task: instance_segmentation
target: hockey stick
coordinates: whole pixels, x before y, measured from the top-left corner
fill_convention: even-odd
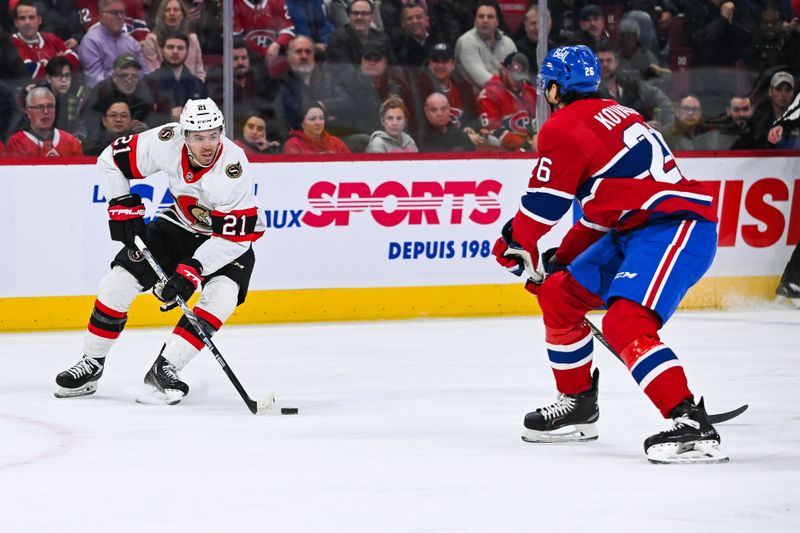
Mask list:
[[[728,421],[742,414],[749,406],[747,403],[733,410],[716,414],[707,414],[710,423],[715,424]],[[609,352],[615,356],[619,361],[624,362],[620,356],[611,346],[600,329],[591,321],[587,318],[584,318],[584,323],[590,328],[593,335],[597,340],[607,348]]]
[[[213,355],[250,410],[254,414],[263,414],[271,411],[275,403],[275,397],[272,393],[267,399],[257,402],[250,398],[236,376],[211,339],[201,322],[179,295],[176,301],[204,344]],[[165,273],[141,238],[137,235],[135,239],[135,244],[157,275],[160,281],[166,283],[168,279]]]

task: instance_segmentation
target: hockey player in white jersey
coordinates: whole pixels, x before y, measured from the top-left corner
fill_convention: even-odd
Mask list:
[[[177,295],[186,300],[198,289],[202,295],[193,310],[211,335],[216,332],[245,298],[255,259],[251,244],[263,234],[264,226],[254,195],[254,178],[244,152],[223,134],[224,117],[212,99],[187,101],[178,123],[172,123],[118,139],[103,151],[97,162],[108,207],[111,238],[126,245],[114,258],[111,269],[102,280],[83,341],[83,358],[55,378],[58,386],[55,396],[60,398],[93,395],[104,370],[106,356],[126,324],[128,311],[137,295],[150,289],[163,302],[162,311],[175,307]],[[167,339],[144,381],[157,399],[169,404],[178,403],[188,392],[189,386],[180,379],[178,373],[204,345],[184,315]],[[160,172],[166,172],[174,204],[160,212],[146,226],[144,222],[145,208],[139,195],[131,193],[130,182]],[[163,285],[134,244],[138,234],[170,277]]]

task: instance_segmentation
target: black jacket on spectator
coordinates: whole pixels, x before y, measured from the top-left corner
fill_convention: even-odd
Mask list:
[[[251,59],[251,70],[246,76],[244,85],[238,85],[235,80],[233,84],[234,106],[234,121],[241,119],[242,115],[252,110],[259,111],[269,122],[276,119],[275,101],[279,87],[278,82],[268,76],[263,60]],[[208,96],[221,105],[223,101],[223,65],[218,65],[208,70],[206,82]]]
[[[462,114],[459,120],[461,128],[469,126],[480,130],[478,119],[477,100],[474,94],[472,83],[461,75],[458,69],[454,69],[451,78],[451,90],[455,89],[458,93],[462,104]],[[416,87],[419,97],[412,107],[408,104],[410,114],[418,113],[416,124],[425,124],[423,113],[424,103],[428,96],[435,92],[446,94],[438,80],[432,76],[428,70],[424,69],[416,78]],[[410,127],[408,131],[416,131]]]
[[[377,84],[373,83],[373,78],[359,73],[340,80],[336,88],[336,97],[329,99],[326,103],[328,107],[329,119],[326,125],[329,133],[339,137],[355,134],[369,134],[381,128],[379,113],[379,109],[383,101],[390,95],[397,95],[405,101],[410,101],[412,97],[410,87],[400,67],[388,67],[382,76],[377,80]]]
[[[344,28],[340,28],[331,33],[326,50],[326,63],[335,65],[332,73],[336,78],[349,76],[353,71],[342,67],[342,65],[350,65],[356,68],[360,63],[364,47],[352,27],[348,24]],[[368,42],[381,48],[386,52],[390,65],[396,62],[389,37],[386,33],[370,28],[368,35]]]
[[[684,14],[684,43],[693,49],[692,66],[734,66],[741,55],[743,50],[753,38],[755,30],[753,21],[748,11],[739,0],[733,0],[735,7],[732,25],[720,15],[720,8],[714,4],[712,0],[680,0],[679,6]]]
[[[120,91],[110,77],[101,81],[92,89],[87,97],[86,106],[86,112],[84,116],[84,123],[87,134],[87,138],[91,138],[102,126],[102,116],[111,103],[115,101],[124,101],[128,104],[133,120],[141,121],[149,127],[154,127],[160,124],[154,113],[154,105],[152,92],[144,79],[140,79],[133,93],[128,95]]]
[[[459,37],[474,26],[474,14],[472,6],[473,2],[465,0],[428,0],[429,17],[431,21],[431,27],[435,28],[445,41],[454,46]]]
[[[753,148],[758,149],[767,149],[775,147],[767,139],[767,135],[773,124],[777,119],[774,114],[772,107],[772,100],[767,97],[761,104],[757,106],[751,119],[753,140],[754,144]]]
[[[459,152],[474,151],[474,146],[467,135],[460,129],[449,125],[446,131],[442,132],[437,129],[430,126],[426,121],[420,132],[415,138],[418,147],[421,152]]]
[[[154,109],[160,123],[167,123],[170,119],[172,107],[182,106],[190,99],[199,99],[207,97],[207,89],[201,80],[195,76],[184,66],[181,70],[180,77],[176,79],[172,68],[162,63],[161,67],[145,77],[145,82],[150,86],[154,102]]]
[[[334,85],[331,77],[321,66],[317,64],[310,78],[310,82],[307,86],[300,77],[290,70],[279,80],[280,86],[277,99],[277,110],[282,121],[289,129],[301,130],[302,112],[306,104],[317,101],[325,102],[334,96]]]
[[[398,65],[409,67],[421,67],[428,57],[431,50],[436,43],[441,42],[441,38],[437,35],[430,33],[424,42],[420,43],[412,37],[404,33],[400,33],[394,42],[394,51]]]

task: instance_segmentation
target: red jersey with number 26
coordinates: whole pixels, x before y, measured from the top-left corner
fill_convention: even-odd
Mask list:
[[[685,178],[680,172],[672,154],[660,134],[648,126],[640,114],[611,100],[589,99],[576,101],[556,111],[542,126],[538,140],[539,157],[513,223],[514,239],[531,252],[536,252],[536,243],[569,209],[574,199],[578,199],[584,214],[564,239],[557,253],[557,259],[569,263],[586,247],[608,231],[631,229],[664,217],[717,221],[712,196],[702,183]]]

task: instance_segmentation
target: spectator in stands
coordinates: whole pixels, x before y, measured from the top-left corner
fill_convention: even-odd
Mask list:
[[[600,45],[610,42],[610,36],[606,28],[605,19],[601,7],[596,4],[587,4],[580,9],[578,17],[580,31],[573,37],[572,44],[579,45],[585,45],[594,50]]]
[[[473,129],[468,127],[463,129],[453,126],[450,120],[450,107],[446,96],[440,93],[432,93],[426,98],[424,106],[424,122],[416,139],[420,152],[457,152],[474,151],[477,145],[486,145],[486,140]]]
[[[272,80],[266,74],[264,62],[258,60],[259,56],[252,53],[243,39],[238,38],[233,41],[232,53],[234,122],[241,120],[247,111],[254,109],[271,120],[275,120],[276,114],[273,104],[279,85]],[[223,102],[223,70],[226,65],[219,65],[209,70],[207,88],[210,97],[217,102]]]
[[[48,32],[54,34],[64,41],[67,48],[75,50],[85,34],[85,29],[81,22],[77,5],[75,0],[47,0],[41,3],[44,7],[40,14],[43,20],[40,31]]]
[[[389,50],[376,43],[371,43],[364,47],[359,69],[356,73],[345,79],[340,79],[335,90],[337,96],[328,99],[327,103],[331,116],[330,129],[333,134],[341,137],[353,152],[363,152],[372,132],[380,128],[379,111],[381,104],[391,95],[400,96],[405,102],[411,99],[411,89],[401,69],[397,67],[390,68],[388,64]],[[358,9],[359,4],[358,0],[352,4],[354,9]]]
[[[32,80],[37,83],[44,83],[46,75],[45,69],[49,60],[57,56],[63,56],[67,58],[76,70],[80,67],[78,56],[73,50],[69,49],[61,39],[52,33],[39,31],[42,21],[37,5],[33,0],[19,0],[14,9],[14,24],[18,31],[11,36],[11,42],[25,65]]]
[[[408,121],[408,112],[403,100],[395,96],[390,96],[380,107],[380,121],[383,128],[372,133],[365,152],[370,153],[414,153],[419,151],[413,138],[405,131]]]
[[[657,129],[663,129],[671,127],[674,122],[674,114],[672,102],[659,88],[641,79],[638,72],[619,70],[619,50],[609,44],[605,44],[598,47],[596,54],[601,65],[601,83],[598,91],[604,98],[611,98],[623,105],[639,112],[651,126]]]
[[[56,105],[54,96],[50,90],[44,87],[35,87],[26,94],[25,104],[29,125],[26,129],[17,132],[9,138],[6,149],[6,155],[12,157],[44,157],[77,156],[83,155],[80,141],[69,133],[54,127]]]
[[[753,134],[757,148],[768,148],[772,147],[768,140],[768,135],[774,124],[787,110],[794,97],[795,79],[789,72],[779,71],[772,76],[767,99],[759,105],[753,114]]]
[[[638,72],[643,79],[648,80],[655,78],[669,79],[672,71],[659,65],[658,58],[649,50],[643,47],[639,39],[640,33],[640,26],[632,19],[623,19],[619,26],[619,68],[623,70],[630,70]]]
[[[710,149],[710,139],[707,134],[708,130],[703,123],[702,107],[699,98],[694,95],[686,95],[680,101],[675,111],[676,119],[675,124],[663,133],[663,137],[672,151],[691,150],[705,150]]]
[[[92,139],[84,142],[84,155],[100,155],[105,148],[115,140],[120,137],[131,135],[133,132],[131,128],[132,122],[132,117],[127,102],[121,100],[111,102],[107,109],[104,111],[102,119],[102,128],[96,131]]]
[[[515,42],[518,51],[526,56],[529,62],[533,74],[538,73],[538,68],[537,51],[539,35],[539,9],[537,4],[532,4],[525,13],[522,29],[523,33]],[[546,20],[546,31],[549,36],[552,26],[551,18],[547,15]],[[547,50],[557,47],[554,42],[548,40]]]
[[[334,26],[334,29],[344,28],[350,22],[349,13],[350,7],[354,0],[328,0],[328,16]],[[373,2],[373,15],[371,27],[382,32],[384,31],[384,24],[382,19],[381,8],[384,2]]]
[[[0,27],[0,83],[11,90],[30,83],[30,74],[28,70],[14,47],[10,43],[10,37],[3,28]]]
[[[317,154],[350,153],[350,150],[342,140],[326,132],[326,113],[322,102],[308,104],[303,111],[302,131],[292,130],[291,135],[284,145],[284,154]]]
[[[164,37],[168,31],[181,33],[188,35],[189,43],[185,66],[192,74],[205,83],[206,73],[203,61],[203,56],[198,36],[192,29],[189,19],[189,9],[183,0],[161,0],[156,13],[153,31],[148,34],[141,45],[145,63],[151,72],[159,68],[163,62],[162,49]]]
[[[499,30],[498,7],[495,0],[477,0],[474,27],[459,37],[455,47],[455,56],[459,67],[466,78],[470,80],[476,91],[480,90],[492,76],[499,72],[500,64],[509,54],[516,51],[516,47],[513,41]]]
[[[754,29],[747,11],[740,8],[740,0],[677,0],[677,4],[684,15],[684,40],[693,50],[693,66],[734,66],[742,54],[742,49],[753,39]]]
[[[336,79],[345,79],[353,75],[360,65],[364,50],[367,45],[385,50],[390,64],[395,62],[388,34],[370,27],[374,14],[374,4],[368,0],[354,0],[348,8],[349,23],[343,27],[335,30],[330,36],[326,52],[327,62],[333,69],[332,73]]]
[[[161,55],[163,59],[161,66],[146,77],[145,81],[149,86],[153,95],[155,113],[160,116],[156,120],[163,123],[169,122],[180,116],[180,112],[188,99],[203,99],[207,97],[207,91],[202,81],[191,73],[185,65],[190,40],[186,34],[169,31],[162,35],[163,41]]]
[[[282,152],[281,142],[274,140],[270,140],[267,134],[267,123],[264,117],[257,111],[251,110],[244,115],[244,121],[240,128],[236,130],[235,139],[235,143],[239,146],[244,149],[247,154],[257,154],[261,155],[272,154],[277,154]]]
[[[334,25],[326,15],[325,4],[324,0],[286,0],[286,6],[295,28],[295,34],[298,36],[305,36],[310,38],[319,52],[324,53],[330,35],[334,29]]]
[[[501,10],[501,14],[505,25],[501,25],[501,29],[514,39],[524,34],[524,28],[523,26],[525,15],[529,6],[529,2],[522,0],[497,0]]]
[[[223,14],[219,0],[205,0],[200,3],[193,2],[192,7],[189,12],[188,18],[197,34],[204,55],[219,56],[223,55],[222,40]],[[207,61],[205,67],[209,67]]]
[[[423,7],[414,1],[410,1],[401,8],[401,20],[400,25],[401,31],[395,34],[394,45],[394,52],[400,65],[410,67],[420,67],[426,60],[433,45],[439,40],[438,36],[431,34],[430,21]]]
[[[125,17],[125,3],[121,0],[99,0],[98,7],[100,11],[100,24],[94,26],[86,34],[80,43],[79,50],[80,59],[84,74],[86,85],[91,88],[109,76],[114,68],[115,59],[123,53],[133,54],[140,65],[144,65],[144,59],[140,45],[134,38],[124,33]],[[144,66],[142,68],[145,74],[149,73],[149,69]]]
[[[103,113],[113,101],[124,101],[128,103],[132,119],[132,128],[134,132],[140,132],[157,125],[153,112],[154,108],[153,97],[151,90],[144,81],[142,77],[142,67],[137,57],[131,53],[121,53],[113,63],[113,71],[110,77],[102,81],[92,89],[87,97],[86,110],[83,118],[86,135],[90,137],[101,127]]]
[[[73,76],[72,70],[74,66],[63,56],[56,56],[47,63],[46,70],[46,86],[50,88],[56,98],[57,110],[56,114],[55,127],[62,129],[71,133],[81,140],[86,136],[79,133],[80,113],[86,94],[85,89],[80,76]]]
[[[276,58],[295,35],[294,24],[283,0],[233,0],[233,31],[235,36],[244,38],[245,42],[252,51],[266,58]]]
[[[734,95],[730,100],[722,117],[709,119],[706,123],[709,127],[717,127],[709,132],[710,143],[710,149],[717,150],[727,150],[750,149],[755,148],[755,143],[751,121],[753,114],[753,107],[750,98],[746,95]]]
[[[527,144],[529,125],[536,118],[536,91],[529,81],[530,77],[530,67],[527,57],[523,54],[515,52],[506,57],[500,68],[500,72],[488,81],[478,96],[478,108],[480,115],[481,131],[486,131],[499,141],[500,145],[507,150],[531,149]]]
[[[300,130],[302,121],[302,109],[309,103],[319,101],[325,101],[334,95],[333,82],[329,74],[322,68],[317,68],[315,59],[313,42],[310,38],[301,35],[296,37],[290,42],[287,53],[289,71],[279,80],[280,86],[278,93],[278,111],[282,120],[289,129]]]
[[[751,84],[756,84],[755,90],[759,96],[763,95],[765,83],[759,87],[756,82],[762,78],[766,72],[770,72],[779,67],[795,74],[800,74],[800,40],[796,32],[784,32],[780,30],[782,23],[780,9],[776,4],[768,3],[761,12],[759,19],[759,24],[753,42],[748,45],[743,53],[743,63],[750,77]]]
[[[144,9],[143,0],[124,0],[125,6],[125,17],[124,32],[132,37],[138,42],[142,43],[150,32],[148,27]],[[98,8],[98,4],[97,0],[75,0],[79,10],[80,18],[84,28],[88,30],[99,22],[101,17]]]
[[[420,102],[424,102],[431,93],[440,93],[445,95],[449,102],[450,122],[457,129],[464,127],[478,127],[478,115],[476,98],[471,83],[461,75],[457,69],[452,46],[444,42],[440,42],[433,46],[428,60],[425,64],[425,68],[418,76],[416,85],[419,96]],[[417,109],[422,109],[423,105],[418,105]]]

